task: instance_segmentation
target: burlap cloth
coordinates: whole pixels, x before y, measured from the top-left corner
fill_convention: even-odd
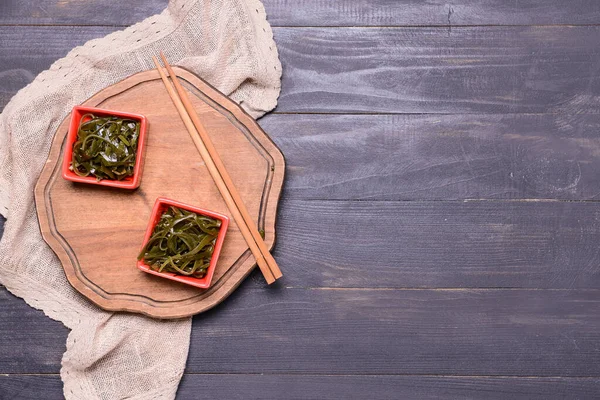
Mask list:
[[[47,156],[54,132],[73,106],[82,102],[100,90],[134,73],[154,68],[151,57],[162,50],[170,61],[194,71],[244,107],[255,118],[275,107],[280,88],[281,66],[264,9],[259,0],[172,0],[163,12],[131,27],[73,49],[65,58],[59,60],[13,97],[0,116],[0,211],[7,219],[4,234],[0,242],[0,280],[11,292],[71,329],[62,361],[61,377],[64,382],[64,393],[67,399],[173,399],[185,366],[190,340],[191,320],[161,321],[133,314],[105,312],[84,298],[69,285],[58,259],[41,237],[34,204],[33,189]]]

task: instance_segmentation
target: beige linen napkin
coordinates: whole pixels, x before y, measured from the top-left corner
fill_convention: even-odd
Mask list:
[[[153,68],[151,57],[162,50],[171,62],[192,70],[240,104],[256,118],[275,107],[280,88],[281,67],[263,7],[259,0],[172,0],[163,12],[133,26],[73,49],[65,58],[59,60],[13,97],[0,116],[0,211],[7,219],[4,235],[0,242],[0,282],[16,295],[51,318],[61,321],[71,330],[62,362],[61,374],[66,399],[173,399],[185,366],[189,345],[191,320],[161,321],[134,314],[104,312],[83,297],[68,284],[58,259],[41,237],[34,204],[33,189],[47,156],[52,138],[58,126],[74,105],[81,103],[98,91],[134,73]]]

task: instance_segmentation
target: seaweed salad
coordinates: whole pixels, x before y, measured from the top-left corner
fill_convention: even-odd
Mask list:
[[[142,260],[154,270],[160,272],[169,272],[199,278],[205,277],[214,250],[215,244],[221,225],[221,221],[176,207],[170,206],[161,216],[153,231],[152,235],[138,256],[138,260]]]
[[[138,121],[111,116],[107,117],[99,117],[92,114],[86,114],[81,117],[76,140],[73,146],[73,150],[70,169],[80,176],[94,176],[98,180],[106,179],[115,180],[122,180],[133,175],[136,161],[136,153],[141,124]]]

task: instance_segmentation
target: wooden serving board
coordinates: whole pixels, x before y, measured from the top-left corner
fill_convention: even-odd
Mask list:
[[[70,114],[57,130],[48,158],[35,189],[37,211],[43,237],[59,257],[69,281],[74,288],[105,310],[136,312],[159,318],[179,318],[202,312],[220,303],[236,288],[255,266],[255,261],[232,217],[211,287],[204,290],[150,275],[136,269],[136,260],[155,198],[163,196],[231,216],[206,167],[194,145],[156,70],[150,70],[132,76],[101,91],[87,101],[83,105],[143,114],[148,118],[149,127],[141,186],[134,191],[74,183],[62,179],[60,171]],[[265,230],[265,242],[270,249],[274,245],[277,204],[283,183],[285,166],[283,155],[256,122],[235,103],[189,71],[175,67],[175,71],[196,109],[258,228]]]

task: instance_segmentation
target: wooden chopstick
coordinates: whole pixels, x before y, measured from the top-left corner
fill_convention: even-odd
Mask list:
[[[167,91],[179,113],[192,139],[207,167],[209,172],[232,214],[235,221],[255,258],[264,277],[268,284],[273,283],[276,279],[270,269],[253,236],[220,174],[211,156],[194,125],[184,106],[159,63],[157,59],[153,55],[152,59],[155,64]]]
[[[211,156],[215,164],[242,216],[270,269],[275,279],[279,279],[282,275],[281,271],[268,249],[245,205],[231,178],[222,162],[220,157],[197,114],[187,94],[181,85],[175,74],[163,53],[159,53],[181,100],[204,144]]]

